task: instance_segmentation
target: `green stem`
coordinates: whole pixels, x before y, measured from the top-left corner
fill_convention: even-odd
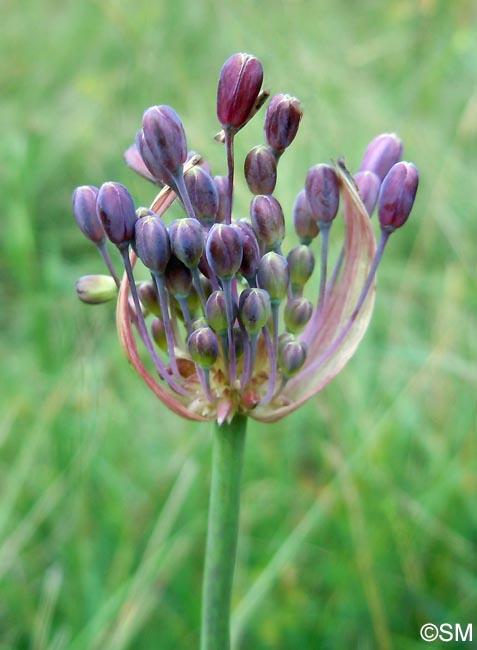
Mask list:
[[[214,424],[214,433],[208,528],[202,596],[202,613],[201,650],[230,650],[230,620],[231,598],[239,524],[240,486],[247,417],[237,414],[230,423]]]

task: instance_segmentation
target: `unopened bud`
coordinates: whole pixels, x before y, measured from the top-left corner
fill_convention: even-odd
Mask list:
[[[361,199],[369,215],[372,215],[378,199],[381,182],[380,178],[372,171],[361,171],[355,174],[354,179],[357,185]]]
[[[308,299],[300,297],[293,298],[288,301],[285,307],[284,314],[284,320],[287,331],[291,333],[296,334],[302,331],[310,319],[313,312],[313,305]]]
[[[211,369],[215,363],[218,357],[219,351],[218,341],[214,332],[210,327],[202,327],[192,332],[187,343],[189,352],[194,362],[200,367],[206,370]]]
[[[164,179],[174,177],[187,158],[187,146],[185,132],[181,121],[175,110],[165,105],[149,107],[144,113],[142,133],[146,144],[153,158],[158,170],[163,170]]]
[[[289,282],[289,273],[287,261],[283,256],[275,252],[270,252],[263,256],[259,264],[257,272],[257,282],[260,288],[265,289],[268,293],[272,303],[281,301],[287,294]]]
[[[298,373],[303,366],[306,359],[307,349],[304,343],[294,340],[288,340],[288,341],[279,345],[278,352],[278,365],[284,376],[284,377],[288,379]]]
[[[163,185],[160,181],[153,176],[142,158],[136,143],[133,143],[124,153],[124,159],[128,167],[133,171],[147,180],[159,186]]]
[[[135,228],[134,248],[138,256],[146,267],[155,272],[162,274],[165,270],[171,254],[171,250],[168,232],[161,218],[154,215],[148,215],[137,220]]]
[[[192,320],[190,326],[191,332],[204,327],[208,327],[208,323],[206,319],[203,317],[199,317]]]
[[[251,221],[258,240],[264,243],[271,248],[276,248],[280,245],[285,235],[285,221],[283,211],[279,202],[272,195],[258,195],[252,200],[250,208]]]
[[[383,181],[379,198],[378,211],[378,216],[382,229],[389,232],[392,232],[403,225],[407,220],[413,206],[418,186],[419,178],[418,170],[412,163],[404,162],[398,162],[391,169]]]
[[[97,214],[96,203],[99,190],[93,186],[80,186],[74,190],[72,198],[73,211],[76,222],[83,234],[89,239],[96,244],[100,244],[105,241],[106,235],[104,229]]]
[[[156,316],[162,318],[162,312],[160,308],[158,295],[156,286],[151,282],[147,281],[140,284],[138,290],[139,297],[142,304],[147,311]]]
[[[299,238],[301,243],[307,245],[319,234],[319,227],[312,215],[310,207],[307,199],[305,190],[302,190],[296,198],[293,210],[293,218],[295,231]]]
[[[315,264],[315,260],[314,255],[310,247],[302,244],[290,250],[287,256],[288,265],[290,276],[290,282],[294,291],[301,291],[304,286],[311,276],[313,272]]]
[[[165,271],[165,279],[167,288],[173,295],[179,299],[184,299],[188,297],[192,287],[192,276],[191,271],[174,255],[171,256]]]
[[[184,179],[186,187],[191,203],[193,207],[195,216],[204,226],[209,227],[215,222],[219,204],[219,195],[214,181],[208,172],[202,166],[195,166],[185,174]]]
[[[111,276],[105,275],[87,275],[79,278],[76,283],[76,291],[79,299],[83,302],[89,304],[102,304],[114,300],[117,296],[117,287],[115,281]]]
[[[241,264],[239,270],[243,277],[248,280],[253,278],[256,273],[260,259],[260,248],[254,231],[251,225],[245,221],[239,221],[232,224],[233,227],[236,228],[240,235],[243,249],[243,255]]]
[[[306,177],[305,186],[306,195],[312,215],[319,224],[330,223],[336,216],[339,204],[339,182],[335,171],[332,166],[325,164],[319,164],[312,167],[308,172]]]
[[[204,232],[201,225],[197,219],[193,218],[183,218],[172,222],[169,227],[169,234],[173,252],[180,261],[184,263],[187,267],[192,269],[197,267],[204,250]]]
[[[247,289],[242,292],[239,299],[239,314],[244,327],[252,335],[258,335],[262,329],[267,323],[271,315],[270,295],[264,289]]]
[[[277,153],[281,153],[291,144],[295,137],[303,114],[300,101],[296,98],[283,94],[277,94],[271,100],[268,106],[266,114],[264,127],[266,140],[270,147]]]
[[[164,324],[161,318],[157,317],[153,319],[151,326],[151,332],[153,339],[160,349],[164,351],[168,351],[167,338]]]
[[[260,61],[252,55],[242,53],[238,53],[231,56],[224,64],[220,74],[217,96],[217,114],[219,121],[224,128],[231,127],[237,129],[244,125],[254,108],[263,80],[263,70]]]
[[[230,279],[238,270],[242,261],[243,251],[241,238],[238,232],[232,225],[222,224],[214,224],[208,234],[206,246],[206,255],[208,263],[212,271],[219,277],[223,279]]]
[[[208,298],[205,311],[207,322],[212,329],[220,335],[228,331],[228,321],[227,317],[225,295],[223,291],[214,291]],[[237,306],[234,300],[232,308],[232,321],[234,322],[237,316]]]
[[[255,195],[264,194],[272,194],[276,186],[277,174],[277,168],[276,159],[272,151],[267,147],[263,145],[258,145],[251,150],[247,155],[244,165],[244,172],[246,181],[250,191]]]
[[[363,157],[359,170],[362,171],[373,171],[379,178],[382,181],[388,173],[393,165],[400,161],[403,149],[402,140],[394,133],[385,133],[379,135],[370,142]]]
[[[129,192],[125,186],[116,182],[107,182],[102,185],[97,196],[97,213],[106,234],[110,241],[117,246],[121,247],[127,245],[133,240],[136,221],[136,214],[133,200]]]

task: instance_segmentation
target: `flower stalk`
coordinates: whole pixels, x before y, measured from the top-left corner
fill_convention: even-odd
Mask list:
[[[214,423],[211,486],[202,598],[201,650],[230,650],[230,621],[231,599],[239,526],[240,492],[244,446],[246,434],[247,416],[236,415],[230,423],[225,422],[220,426]]]

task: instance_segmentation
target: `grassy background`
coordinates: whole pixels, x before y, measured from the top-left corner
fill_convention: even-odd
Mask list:
[[[77,276],[102,270],[101,262],[73,224],[69,198],[75,185],[112,179],[125,182],[142,205],[154,192],[125,168],[120,157],[138,127],[143,108],[155,103],[170,103],[181,113],[191,147],[208,154],[216,170],[223,169],[221,148],[210,140],[216,131],[215,86],[221,64],[233,51],[251,51],[262,59],[271,91],[293,93],[302,99],[306,113],[297,141],[282,160],[277,196],[289,209],[310,164],[343,155],[354,169],[367,142],[380,131],[397,130],[405,141],[405,156],[419,165],[422,180],[413,216],[406,228],[392,239],[381,271],[374,320],[353,361],[329,387],[294,415],[274,426],[251,425],[246,450],[241,537],[235,595],[234,637],[240,649],[422,648],[418,630],[424,622],[473,624],[476,635],[475,389],[476,383],[475,164],[477,125],[475,6],[470,0],[309,1],[177,2],[136,0],[4,2],[0,48],[1,124],[0,348],[2,367],[0,406],[0,650],[141,650],[197,647],[211,439],[207,428],[178,420],[147,392],[125,362],[116,339],[113,307],[87,309],[75,299],[74,282]],[[263,140],[259,118],[237,139],[238,156]],[[249,197],[241,185],[236,208],[245,213]]]

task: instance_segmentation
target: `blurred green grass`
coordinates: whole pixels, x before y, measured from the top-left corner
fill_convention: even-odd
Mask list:
[[[206,427],[179,421],[148,393],[125,362],[116,339],[113,308],[87,308],[76,301],[73,282],[81,274],[101,271],[101,263],[77,230],[69,210],[73,186],[111,179],[125,182],[142,205],[154,191],[124,167],[121,156],[138,127],[143,108],[155,103],[173,104],[183,118],[190,146],[208,155],[215,169],[223,169],[222,150],[210,137],[216,132],[215,85],[222,61],[234,51],[251,51],[262,59],[271,92],[287,91],[301,98],[306,112],[296,143],[282,160],[277,196],[289,210],[309,165],[343,155],[354,169],[367,142],[380,131],[396,130],[405,141],[405,156],[421,168],[421,185],[413,215],[406,229],[393,237],[380,273],[376,309],[370,328],[353,361],[329,387],[296,414],[273,426],[250,425],[246,454],[241,534],[235,594],[234,634],[239,648],[418,648],[420,626],[427,621],[476,623],[475,400],[476,379],[475,168],[477,121],[475,5],[469,1],[428,0],[288,2],[136,1],[4,3],[0,55],[1,104],[0,174],[3,234],[0,240],[2,390],[0,396],[0,650],[111,650],[197,647],[211,438]],[[259,118],[237,140],[238,159],[263,138]],[[249,198],[242,183],[235,204],[245,214]]]

